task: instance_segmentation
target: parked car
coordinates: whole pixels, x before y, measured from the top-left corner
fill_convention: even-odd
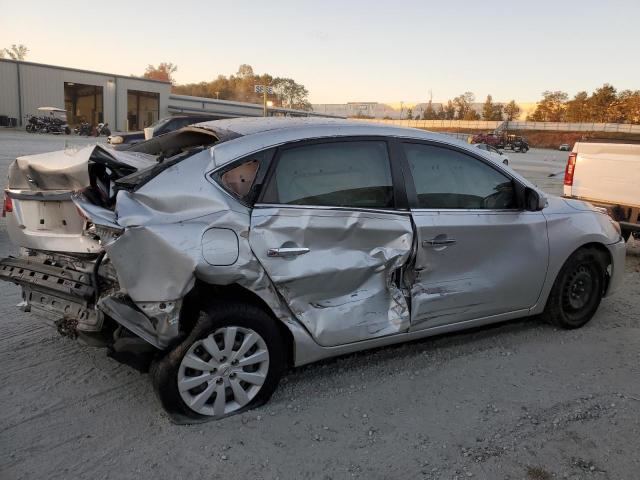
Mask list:
[[[11,165],[4,206],[10,239],[23,253],[0,261],[0,278],[23,286],[24,308],[54,316],[59,332],[110,348],[113,357],[125,361],[152,350],[151,376],[163,406],[177,422],[189,422],[221,418],[262,404],[269,399],[286,367],[307,364],[324,358],[537,314],[563,328],[578,328],[590,320],[604,297],[619,288],[624,272],[625,245],[617,221],[585,202],[549,196],[482,150],[446,136],[419,130],[327,119],[248,118],[201,123],[146,141],[121,152],[98,144],[79,150],[72,159],[66,151],[22,157]]]
[[[509,165],[509,157],[502,151],[488,144],[481,143],[479,144],[475,144],[476,147],[487,152],[498,161],[504,163],[502,164]]]
[[[571,150],[571,146],[568,144],[562,144],[559,146],[559,150],[562,151],[569,151]]]
[[[563,193],[566,198],[585,200],[595,205],[606,209],[613,218],[620,222],[623,236],[627,241],[632,234],[640,238],[640,160],[640,142],[632,142],[627,140],[593,139],[575,143],[573,150],[568,159],[565,172]]]
[[[126,146],[138,143],[147,139],[170,132],[177,130],[185,126],[197,123],[219,119],[220,116],[199,114],[201,115],[177,115],[163,118],[157,121],[142,131],[126,132],[118,132],[114,133],[108,137],[107,142],[113,145],[121,145]]]

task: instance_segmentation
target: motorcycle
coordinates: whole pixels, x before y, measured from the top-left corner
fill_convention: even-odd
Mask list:
[[[75,127],[74,130],[75,134],[79,135],[90,136],[92,133],[92,125],[87,122],[82,122],[79,126]]]
[[[44,116],[40,117],[41,123],[37,131],[40,133],[66,134],[70,134],[71,130],[67,123],[66,110],[61,109],[54,107],[39,107],[38,110],[49,112],[49,116]]]
[[[98,123],[98,124],[96,128],[96,136],[100,136],[102,135],[107,136],[111,135],[111,131],[108,127],[108,123]]]
[[[25,116],[26,124],[26,131],[30,133],[35,133],[39,131],[43,125],[43,124],[42,120],[38,117],[34,115],[27,115]]]

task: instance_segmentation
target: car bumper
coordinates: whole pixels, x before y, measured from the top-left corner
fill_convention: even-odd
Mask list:
[[[618,290],[622,284],[624,276],[626,253],[626,245],[625,241],[621,239],[621,240],[613,244],[607,246],[610,252],[612,260],[612,269],[607,290],[604,296],[608,296]]]

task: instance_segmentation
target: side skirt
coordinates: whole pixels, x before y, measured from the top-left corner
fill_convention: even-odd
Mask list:
[[[403,333],[332,347],[323,347],[317,344],[301,325],[296,322],[285,322],[286,326],[292,331],[295,343],[294,366],[299,366],[315,362],[324,359],[379,347],[401,343],[442,334],[460,331],[486,325],[529,316],[529,309],[515,311],[492,316],[424,329],[416,331]]]

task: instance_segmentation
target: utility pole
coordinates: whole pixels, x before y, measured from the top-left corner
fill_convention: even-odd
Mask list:
[[[263,116],[266,117],[267,117],[267,88],[264,88],[263,91]]]

